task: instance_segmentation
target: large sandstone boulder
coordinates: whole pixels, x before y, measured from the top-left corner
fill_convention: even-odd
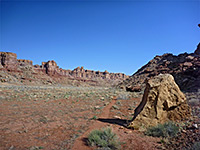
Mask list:
[[[188,118],[191,114],[191,110],[188,104],[187,103],[185,95],[181,92],[178,86],[175,82],[173,76],[169,74],[161,74],[147,81],[146,82],[146,86],[144,94],[142,100],[140,104],[136,109],[132,121],[129,125],[129,127],[133,127],[133,128],[137,129],[141,127],[155,126],[159,123],[164,123],[170,120],[174,121],[177,120],[182,120]]]

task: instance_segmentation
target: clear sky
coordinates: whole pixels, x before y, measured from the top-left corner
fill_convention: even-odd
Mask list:
[[[57,0],[58,1],[50,0],[25,1],[23,0],[0,0],[0,11],[1,15],[0,22],[0,51],[7,51],[17,53],[19,59],[26,59],[33,60],[33,64],[41,64],[42,61],[55,60],[60,67],[64,69],[73,69],[78,66],[83,66],[87,69],[114,72],[122,72],[131,75],[150,60],[156,55],[161,55],[165,53],[170,53],[177,54],[185,52],[191,53],[195,50],[197,45],[200,41],[200,29],[198,25],[200,22],[200,0],[159,0],[153,1],[147,0],[143,1],[135,0],[102,0],[87,1],[81,0],[77,1]]]

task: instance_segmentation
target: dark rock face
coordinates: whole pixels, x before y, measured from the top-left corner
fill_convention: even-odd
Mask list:
[[[195,53],[189,54],[187,53],[181,54],[177,56],[170,54],[165,54],[161,56],[156,56],[145,65],[138,70],[138,71],[129,78],[128,78],[118,85],[119,88],[128,89],[139,86],[140,87],[144,89],[145,85],[145,80],[153,77],[160,74],[160,73],[165,74],[167,73],[173,75],[173,78],[174,76],[176,82],[179,86],[184,92],[191,91],[197,91],[200,87],[200,55],[197,55],[199,50],[200,45],[198,45],[198,47]]]
[[[198,55],[200,55],[200,43],[199,43],[196,50],[195,49],[195,54]]]
[[[0,56],[1,60],[1,66],[2,66],[8,70],[17,70],[17,55],[15,53],[5,52],[0,52],[1,58]]]

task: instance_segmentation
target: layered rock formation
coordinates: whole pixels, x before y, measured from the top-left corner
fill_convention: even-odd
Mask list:
[[[21,59],[17,59],[17,55],[15,53],[5,52],[0,52],[0,70],[15,72],[20,72],[19,76],[21,77],[15,77],[17,76],[13,74],[14,78],[20,79],[19,78],[31,80],[36,80],[34,79],[39,77],[39,78],[43,80],[47,80],[46,74],[48,77],[48,81],[49,83],[53,83],[52,79],[56,82],[63,83],[62,80],[64,81],[66,78],[72,81],[73,80],[77,80],[78,83],[79,81],[86,82],[91,82],[92,84],[96,84],[102,82],[97,80],[104,80],[105,82],[112,83],[116,81],[118,82],[130,77],[122,73],[110,73],[107,71],[103,72],[90,70],[87,70],[82,67],[78,67],[73,70],[67,70],[60,68],[54,60],[51,60],[47,62],[42,62],[42,64],[40,65],[34,65],[33,67],[33,62],[30,60]],[[3,79],[3,81],[8,81],[5,79]],[[35,75],[39,75],[36,78]],[[65,81],[68,83],[71,81]],[[17,80],[12,80],[15,81]]]
[[[0,68],[4,68],[3,67],[10,71],[11,70],[17,70],[17,55],[15,53],[7,52],[0,52],[0,63],[1,61],[0,65],[1,64]]]
[[[141,127],[155,126],[159,123],[164,123],[170,120],[174,121],[178,120],[182,120],[188,118],[191,114],[191,110],[187,103],[185,95],[181,92],[179,88],[175,82],[173,76],[169,74],[161,74],[147,81],[146,82],[146,86],[144,94],[141,102],[139,106],[136,108],[133,119],[129,126],[134,128],[137,129]]]
[[[21,62],[28,64],[33,65],[33,62],[30,60],[20,59],[16,60],[20,63],[23,63]]]
[[[186,53],[176,56],[172,54],[165,54],[161,56],[155,56],[154,58],[141,68],[129,78],[128,78],[117,86],[120,88],[122,88],[128,91],[134,91],[135,87],[139,87],[144,90],[145,84],[145,79],[149,79],[161,73],[163,74],[168,73],[173,75],[177,84],[178,84],[181,89],[182,90],[186,92],[193,91],[198,91],[200,88],[200,43],[195,51],[196,52],[190,54]]]

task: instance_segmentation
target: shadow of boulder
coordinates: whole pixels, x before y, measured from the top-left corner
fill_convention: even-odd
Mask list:
[[[100,118],[96,120],[107,123],[114,124],[125,127],[127,127],[127,126],[129,122],[129,120],[121,119],[111,119],[107,118],[109,119],[105,118],[107,119],[103,118]]]

